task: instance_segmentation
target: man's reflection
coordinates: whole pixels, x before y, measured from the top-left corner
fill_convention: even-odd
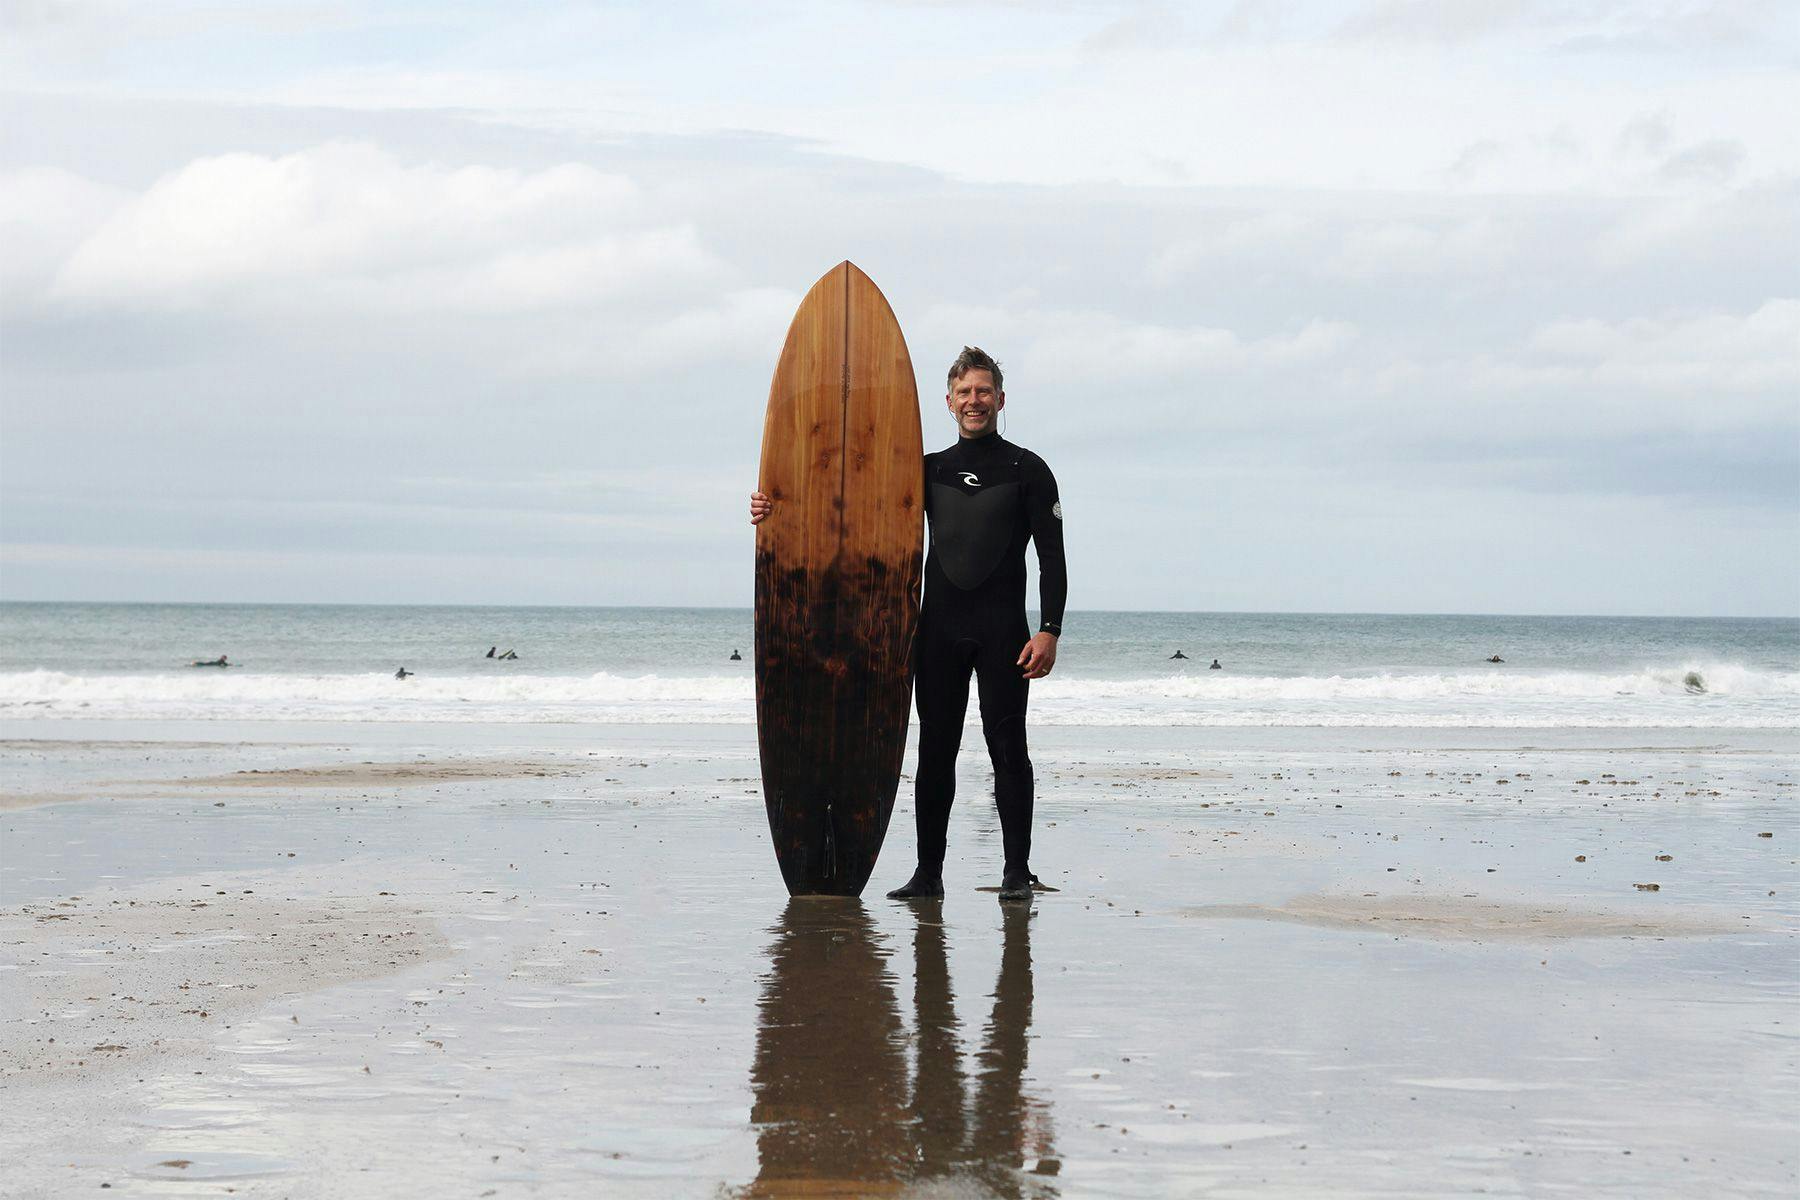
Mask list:
[[[1018,1171],[1028,1167],[1043,1175],[1056,1172],[1048,1103],[1025,1094],[1022,1086],[1027,1063],[1033,1001],[1033,974],[1030,944],[1030,905],[1002,904],[1004,925],[1003,949],[990,1018],[979,1055],[974,1114],[969,1130],[968,1155],[970,1163],[1002,1196],[1024,1195]]]
[[[1003,905],[1004,937],[1002,959],[970,1097],[949,969],[941,902],[914,903],[914,1071],[907,1087],[904,1041],[893,979],[868,914],[859,901],[794,899],[774,931],[752,1075],[761,1169],[750,1196],[891,1194],[931,1179],[977,1186],[977,1193],[1007,1197],[1053,1195],[1042,1176],[1056,1173],[1048,1104],[1023,1093],[1033,1001],[1029,906]]]

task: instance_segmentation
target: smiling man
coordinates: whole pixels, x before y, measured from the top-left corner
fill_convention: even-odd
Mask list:
[[[915,694],[920,726],[916,790],[917,868],[909,882],[887,895],[906,900],[943,896],[942,873],[971,673],[976,679],[981,720],[995,774],[995,796],[1002,827],[1005,858],[1000,894],[1003,900],[1029,899],[1033,880],[1029,867],[1034,781],[1025,732],[1029,680],[1048,676],[1055,663],[1068,586],[1057,483],[1041,457],[1000,437],[996,423],[1006,403],[1001,366],[981,349],[966,346],[949,369],[946,405],[960,432],[955,445],[924,457],[925,504],[931,532],[918,637]],[[1034,635],[1026,619],[1026,546],[1036,542],[1042,623]],[[763,521],[773,507],[765,495],[751,495],[751,523]]]

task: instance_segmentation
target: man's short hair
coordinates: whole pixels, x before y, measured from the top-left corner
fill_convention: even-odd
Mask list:
[[[1003,392],[1003,374],[999,363],[983,350],[978,347],[964,346],[961,352],[950,366],[947,378],[949,389],[954,390],[954,385],[964,374],[973,369],[981,369],[990,371],[996,392]]]

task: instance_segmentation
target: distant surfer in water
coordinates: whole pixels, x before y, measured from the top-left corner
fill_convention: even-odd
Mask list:
[[[492,659],[496,657],[497,646],[491,646],[485,657],[489,659]]]
[[[191,664],[195,667],[229,667],[230,665],[225,655],[221,655],[217,659],[213,660],[196,661]]]
[[[1222,669],[1220,661],[1215,658],[1210,664],[1208,670],[1217,670]]]
[[[1182,651],[1178,649],[1175,653],[1170,656],[1171,660],[1186,660],[1187,656]]]
[[[996,420],[1006,401],[1000,365],[979,348],[965,347],[948,371],[946,405],[960,432],[957,444],[924,458],[925,507],[931,531],[918,633],[915,696],[920,724],[916,793],[917,867],[910,881],[887,895],[904,900],[943,896],[942,873],[971,673],[976,677],[983,730],[995,772],[995,794],[1006,854],[999,898],[1010,901],[1030,899],[1035,881],[1029,866],[1035,783],[1026,738],[1028,683],[1052,672],[1068,589],[1057,481],[1041,457],[1000,437]],[[1026,620],[1026,546],[1036,542],[1042,622],[1034,635]],[[773,510],[770,500],[759,491],[751,496],[751,522],[757,524]]]
[[[1496,654],[1491,656],[1485,660],[1489,663],[1494,664],[1504,663],[1504,660]]]
[[[395,679],[403,680],[411,676],[416,673],[411,672],[403,666],[395,673]]]
[[[730,661],[741,661],[741,655],[735,647],[730,656]]]

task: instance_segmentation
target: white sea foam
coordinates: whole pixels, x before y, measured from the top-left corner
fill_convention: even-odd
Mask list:
[[[1100,725],[1800,728],[1800,672],[1756,670],[1728,663],[1687,663],[1626,673],[1496,671],[1345,676],[1240,676],[1209,672],[1131,679],[1051,678],[1032,687],[1033,720],[1041,724]],[[747,723],[754,720],[754,687],[748,676],[585,675],[417,676],[401,682],[384,673],[314,675],[231,672],[87,675],[41,670],[0,674],[0,716],[171,719],[657,723]],[[1685,684],[1690,671],[1703,676],[1707,692],[1693,695]]]

